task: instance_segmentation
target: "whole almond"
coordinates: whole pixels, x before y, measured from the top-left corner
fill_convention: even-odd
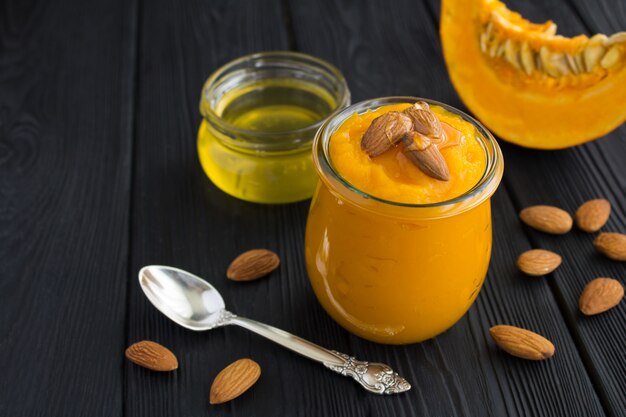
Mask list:
[[[597,250],[612,260],[621,261],[626,261],[626,235],[619,233],[615,233],[603,232],[594,240],[593,244]]]
[[[232,280],[237,281],[248,281],[260,278],[267,275],[279,267],[280,259],[276,253],[265,249],[254,249],[243,253],[233,260],[227,271],[227,277]]]
[[[596,232],[606,224],[611,212],[611,206],[609,201],[604,199],[593,199],[595,200],[590,200],[581,205],[577,210],[575,214],[575,220],[578,227],[582,230],[589,233]]]
[[[541,360],[549,358],[553,356],[555,351],[554,345],[548,340],[540,335],[528,330],[508,325],[498,325],[490,328],[490,334],[500,348],[512,355],[521,358],[531,360]]]
[[[390,111],[374,119],[366,131],[361,141],[361,149],[365,152],[372,158],[377,156],[385,152],[402,140],[403,136],[412,129],[413,122],[410,117],[400,112],[394,111]]]
[[[136,364],[145,368],[156,371],[171,371],[178,368],[178,362],[176,356],[169,350],[163,346],[155,342],[145,340],[133,344],[126,349],[125,354],[127,359]]]
[[[429,138],[417,132],[413,131],[405,135],[402,140],[404,145],[403,154],[417,166],[422,172],[431,177],[441,181],[448,181],[450,177],[448,166],[437,146],[432,144]]]
[[[561,256],[551,251],[540,249],[533,249],[525,252],[520,255],[517,260],[517,265],[520,270],[525,273],[532,276],[540,276],[548,274],[552,272],[561,264],[562,260]]]
[[[259,379],[261,372],[261,368],[255,361],[246,358],[235,361],[218,373],[213,382],[210,391],[210,396],[209,400],[211,404],[220,404],[231,400],[239,396],[249,389]]]
[[[404,113],[410,117],[413,123],[413,129],[423,135],[430,136],[436,138],[440,137],[442,133],[442,128],[441,123],[437,116],[430,110],[427,104],[422,102],[418,102],[412,106],[404,110]],[[422,106],[420,103],[426,104],[426,107]]]
[[[573,222],[572,217],[565,211],[557,207],[544,205],[538,205],[523,209],[520,213],[520,218],[524,223],[533,228],[546,233],[557,234],[565,234],[571,230]]]
[[[580,296],[579,301],[579,307],[582,313],[586,315],[595,315],[606,311],[612,308],[618,304],[624,296],[624,289],[620,282],[611,278],[596,278],[587,284]]]

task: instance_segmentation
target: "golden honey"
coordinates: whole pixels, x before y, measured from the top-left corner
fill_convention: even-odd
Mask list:
[[[323,120],[336,109],[337,103],[334,97],[323,88],[310,82],[287,78],[272,78],[263,80],[232,89],[224,94],[217,104],[215,109],[224,121],[238,128],[257,132],[280,133],[306,128]]]
[[[261,203],[286,203],[311,198],[317,179],[311,156],[311,145],[315,132],[332,112],[349,104],[349,92],[342,76],[335,68],[320,60],[306,55],[287,52],[273,52],[244,57],[217,71],[205,84],[200,109],[204,117],[198,135],[198,155],[204,171],[214,184],[226,193],[244,200]]]

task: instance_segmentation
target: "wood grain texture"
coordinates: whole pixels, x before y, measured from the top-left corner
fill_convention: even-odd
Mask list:
[[[578,299],[586,283],[598,276],[612,276],[626,286],[626,273],[622,264],[604,258],[596,253],[592,245],[595,234],[586,234],[576,229],[561,238],[524,228],[532,247],[552,250],[563,255],[563,264],[548,281],[564,316],[607,414],[617,416],[626,415],[626,355],[626,336],[623,324],[626,320],[626,306],[622,305],[610,312],[594,318],[586,318],[578,310]],[[612,202],[613,211],[608,223],[602,230],[624,232],[626,228],[626,170],[623,165],[626,152],[626,127],[622,126],[610,134],[594,142],[562,151],[542,152],[522,148],[502,142],[506,163],[505,185],[511,194],[516,210],[535,204],[551,204],[559,206],[573,214],[579,205],[592,198],[606,198]],[[527,2],[519,0],[509,0],[507,4],[531,20],[539,22],[552,19],[558,24],[559,32],[568,35],[583,33],[590,35],[596,32],[610,33],[625,29],[626,15],[624,3],[618,0],[606,0],[592,4],[576,0],[565,2],[554,0],[539,2]],[[431,1],[433,11],[439,11],[439,1]]]
[[[626,286],[626,270],[624,264],[605,259],[594,250],[592,242],[596,235],[575,230],[560,239],[527,229],[532,246],[553,250],[564,255],[563,265],[553,274],[552,288],[568,321],[574,337],[579,342],[582,356],[586,360],[596,386],[609,415],[626,416],[626,335],[625,330],[626,308],[624,304],[600,316],[587,318],[578,311],[578,299],[585,285],[594,278],[601,276],[613,277]],[[592,198],[606,198],[611,201],[613,208],[609,221],[602,231],[626,232],[626,171],[624,164],[626,153],[626,126],[621,126],[616,131],[592,143],[559,152],[536,152],[511,146],[507,160],[509,172],[507,183],[514,192],[516,208],[542,203],[558,205],[573,214],[579,205]],[[626,29],[626,15],[624,2],[606,0],[592,7],[581,1],[574,1],[576,8],[563,7],[563,3],[554,1],[541,2],[528,11],[528,2],[514,1],[510,4],[521,12],[541,16],[557,14],[556,23],[574,33],[608,33]],[[527,169],[529,160],[533,160],[533,169]],[[523,192],[534,188],[534,193]]]
[[[325,345],[342,349],[347,346],[347,337],[321,310],[309,289],[303,263],[303,231],[309,202],[284,206],[268,206],[246,203],[227,196],[212,185],[201,170],[196,151],[196,134],[201,118],[197,109],[202,85],[208,76],[221,65],[246,53],[287,48],[288,39],[283,22],[283,11],[279,1],[197,1],[179,2],[158,1],[143,5],[141,18],[140,71],[137,122],[137,134],[132,227],[132,269],[135,274],[142,265],[156,263],[176,266],[195,273],[211,282],[222,294],[229,308],[238,314],[265,322]],[[210,415],[215,416],[322,415],[324,410],[330,410],[341,395],[342,377],[321,379],[320,375],[328,376],[329,371],[242,329],[224,328],[205,333],[195,333],[178,327],[159,313],[146,301],[133,275],[129,294],[128,343],[144,338],[154,340],[170,348],[179,358],[179,369],[170,375],[156,375],[129,364],[127,368],[126,416]],[[257,361],[262,369],[260,380],[246,393],[231,403],[209,406],[209,390],[214,377],[228,364],[244,356]],[[227,280],[226,271],[231,261],[242,252],[253,248],[266,248],[275,251],[281,258],[280,268],[269,276],[254,282],[242,283]],[[320,325],[329,331],[319,332]]]
[[[413,376],[417,392],[409,394],[430,405],[441,415],[603,415],[603,410],[568,330],[560,318],[559,306],[546,280],[530,280],[515,269],[515,258],[531,245],[517,219],[517,212],[509,198],[509,187],[504,185],[494,200],[494,253],[487,283],[475,306],[464,320],[447,333],[418,347],[405,347],[413,361],[429,354],[431,349],[441,353],[435,369],[449,369],[426,378],[417,364]],[[291,1],[297,43],[306,52],[325,56],[339,65],[349,81],[354,96],[357,100],[383,94],[419,94],[461,106],[445,74],[435,23],[430,16],[435,9],[430,10],[416,2],[395,2],[392,8],[376,2],[348,3]],[[549,337],[557,345],[557,356],[544,368],[537,368],[497,353],[485,335],[489,325],[507,323],[530,328]],[[355,338],[353,345],[370,352],[388,352],[387,348],[361,342]],[[449,390],[448,396],[429,396],[417,390],[431,391],[436,388]],[[414,41],[401,43],[405,53],[394,52],[403,36]],[[355,83],[362,78],[372,81],[373,86]],[[467,357],[475,370],[470,374],[466,371]],[[347,53],[343,46],[347,45],[357,45]],[[438,387],[432,382],[440,380],[442,385]],[[524,189],[533,190],[535,186],[529,185]],[[315,37],[313,33],[321,33],[325,36]],[[507,149],[506,161],[509,153],[517,151]],[[394,90],[401,84],[402,91]],[[331,41],[341,39],[343,43]]]
[[[626,416],[625,305],[596,317],[584,317],[576,311],[577,299],[586,282],[598,275],[611,275],[625,284],[624,266],[596,255],[591,245],[594,236],[575,231],[563,237],[550,237],[527,229],[516,219],[520,207],[538,203],[557,204],[571,212],[587,198],[606,197],[613,203],[613,214],[605,230],[626,232],[626,128],[622,127],[606,139],[562,152],[537,152],[503,144],[507,168],[504,183],[492,201],[495,245],[487,282],[474,307],[456,326],[432,341],[404,347],[375,345],[348,334],[324,313],[310,290],[303,259],[303,236],[309,202],[282,206],[251,205],[224,195],[204,176],[196,156],[199,93],[204,80],[219,66],[245,53],[294,47],[330,60],[345,72],[355,100],[394,94],[421,95],[461,106],[447,78],[437,35],[438,1],[224,0],[149,1],[103,2],[10,0],[0,3],[0,353],[0,416],[347,416]],[[218,288],[233,311],[292,332],[317,343],[364,359],[389,363],[413,383],[413,391],[397,397],[370,396],[354,383],[244,330],[231,327],[198,334],[175,326],[146,302],[135,277],[141,266],[154,263],[174,265],[203,276]],[[530,3],[510,0],[513,5],[536,20],[555,19],[563,33],[623,30],[626,17],[622,0],[550,0]],[[500,322],[535,330],[555,342],[557,353],[549,362],[529,363],[497,351],[487,329]],[[263,370],[259,382],[236,401],[218,406],[208,405],[210,382],[224,366],[244,356],[256,360]],[[224,273],[233,257],[246,250],[259,247],[275,250],[281,257],[281,268],[264,279],[246,284],[229,281]],[[164,344],[178,356],[181,368],[170,374],[153,373],[123,360],[124,347],[145,338]],[[528,278],[516,270],[515,258],[530,247],[543,247],[563,254],[565,264],[547,279]]]
[[[604,33],[608,36],[613,33],[622,31],[626,31],[626,3],[620,0],[598,0],[593,3],[586,2],[582,0],[568,0],[567,2],[571,7],[567,8],[572,14],[576,16],[590,33]]]
[[[434,29],[429,11],[419,0],[410,5],[403,1],[392,5],[382,1],[367,1],[307,2],[289,1],[292,17],[296,43],[302,52],[311,53],[332,62],[344,72],[353,96],[353,103],[368,98],[395,95],[410,95],[434,98],[446,97],[450,90],[449,81],[430,83],[436,75],[445,73],[438,34]]]
[[[132,1],[97,1],[87,4],[80,1],[2,1],[0,12],[0,353],[0,416],[122,416],[122,374],[126,279],[128,247],[128,219],[133,78],[134,14]]]

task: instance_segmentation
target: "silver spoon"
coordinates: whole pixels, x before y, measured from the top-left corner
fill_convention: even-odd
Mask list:
[[[151,265],[142,268],[139,273],[140,286],[151,303],[160,311],[177,324],[195,331],[209,330],[226,325],[237,325],[273,341],[304,356],[321,363],[328,368],[345,376],[351,376],[368,391],[379,394],[391,394],[405,392],[411,388],[410,384],[386,364],[361,361],[342,353],[331,351],[284,331],[259,322],[238,316],[226,310],[224,301],[218,291],[206,281],[190,273],[176,268],[166,266]]]

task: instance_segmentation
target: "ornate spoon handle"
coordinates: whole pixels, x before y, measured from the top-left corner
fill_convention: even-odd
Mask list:
[[[363,386],[369,392],[380,394],[395,394],[404,392],[409,390],[411,386],[405,379],[397,374],[391,367],[386,364],[356,360],[355,358],[336,351],[331,351],[345,360],[344,364],[338,365],[327,363],[322,363],[328,368],[345,376],[350,376]]]
[[[342,375],[352,377],[368,391],[377,394],[393,394],[407,391],[412,387],[409,383],[395,372],[387,365],[380,363],[372,363],[364,361],[359,361],[354,358],[339,352],[328,350],[306,340],[279,329],[247,318],[239,317],[230,313],[225,315],[223,324],[232,324],[243,327],[299,354],[321,363],[328,368]]]

